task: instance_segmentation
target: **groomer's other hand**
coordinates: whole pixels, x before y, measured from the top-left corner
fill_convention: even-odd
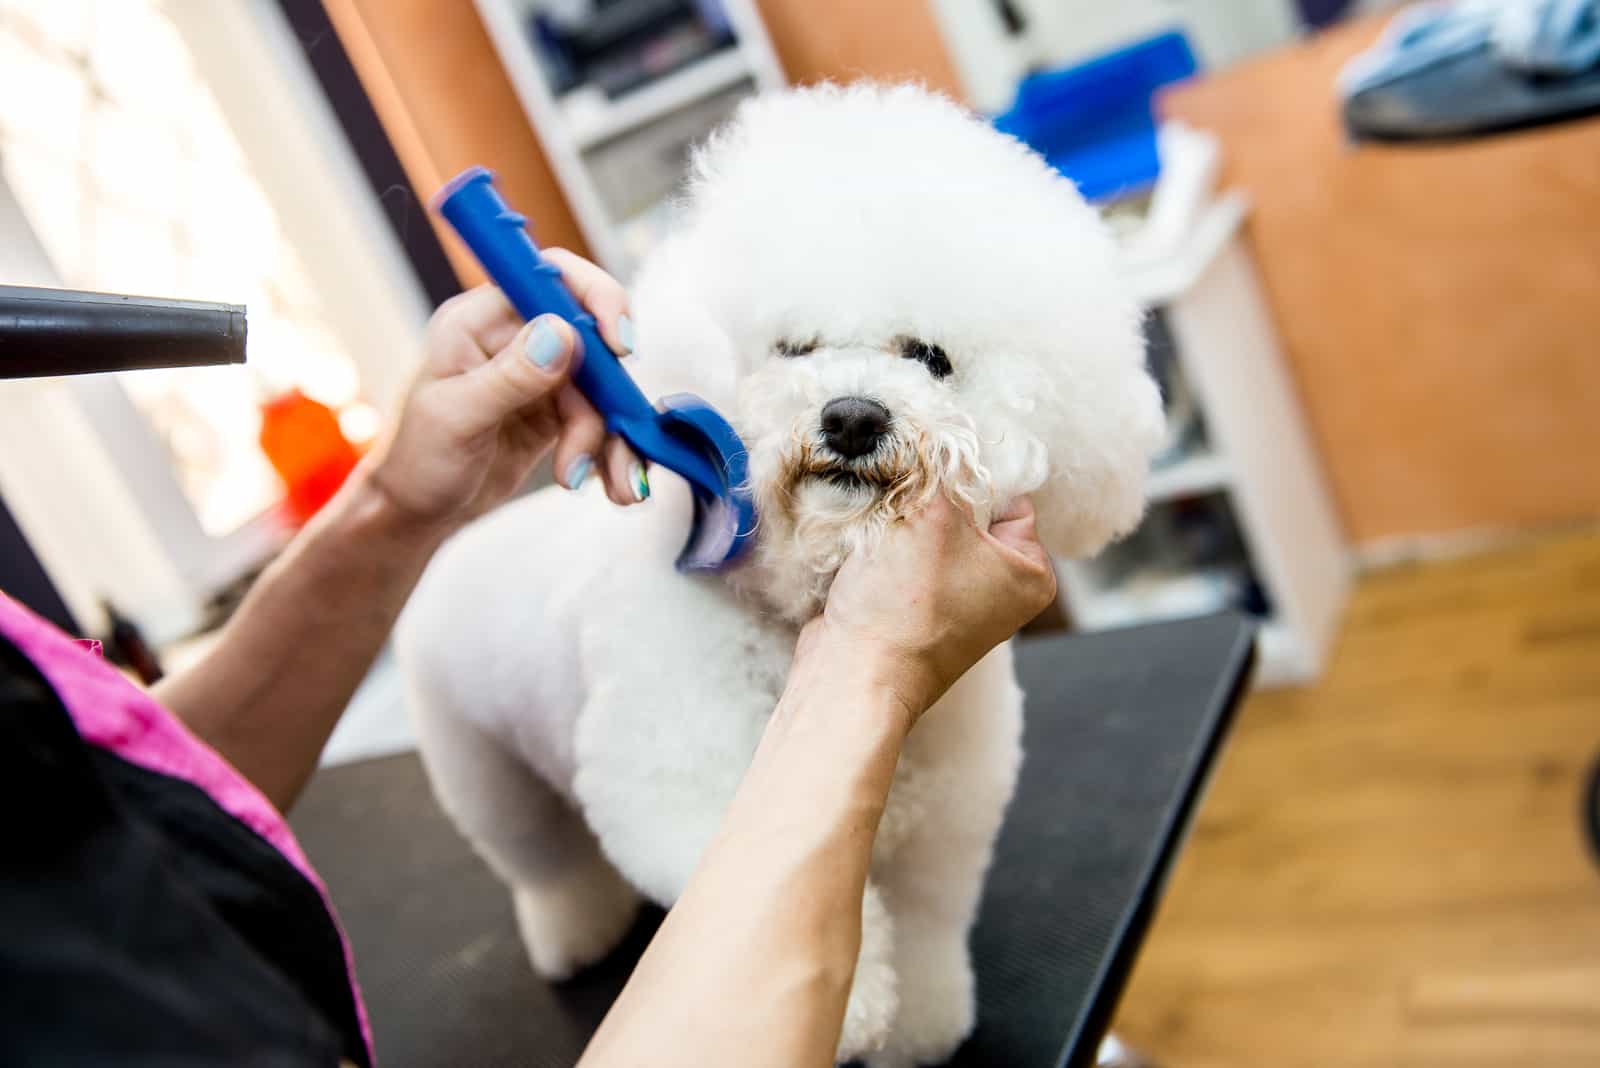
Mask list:
[[[1056,579],[1049,557],[1036,536],[1034,508],[1026,496],[1015,501],[982,531],[969,516],[941,495],[922,511],[895,524],[872,551],[852,555],[838,571],[822,614],[804,629],[796,661],[843,659],[868,672],[874,681],[888,685],[914,718],[919,716],[976,662],[1040,613],[1055,597]]]
[[[400,419],[375,456],[374,482],[397,507],[420,521],[457,526],[506,500],[553,447],[556,480],[573,489],[593,475],[602,478],[611,501],[630,505],[649,496],[644,466],[623,441],[607,436],[602,419],[569,381],[582,355],[580,341],[567,323],[549,315],[524,324],[499,289],[486,284],[441,304],[427,326],[425,359],[406,399]],[[617,353],[627,354],[631,338],[625,290],[600,268],[562,249],[549,249],[543,255],[559,267],[574,296],[595,316],[603,337]]]

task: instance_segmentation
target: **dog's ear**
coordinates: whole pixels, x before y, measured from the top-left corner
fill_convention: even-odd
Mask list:
[[[1048,475],[1034,495],[1041,541],[1053,556],[1084,557],[1098,552],[1109,542],[1130,532],[1140,521],[1146,509],[1146,485],[1150,459],[1163,445],[1168,435],[1159,390],[1142,368],[1125,376],[1115,398],[1105,398],[1109,408],[1120,409],[1112,418],[1099,422],[1106,430],[1098,439],[1084,439],[1047,448]]]
[[[1125,358],[1076,362],[1070,380],[1045,370],[1036,359],[1019,361],[1011,366],[1032,365],[1035,372],[1027,390],[1013,392],[1008,411],[998,420],[1005,429],[986,451],[996,497],[1008,499],[1023,492],[1032,496],[1041,541],[1053,557],[1086,557],[1098,552],[1110,541],[1131,531],[1144,515],[1149,461],[1168,438],[1162,402],[1156,385],[1143,367],[1142,344],[1131,339]],[[1056,368],[1068,359],[1057,356]]]

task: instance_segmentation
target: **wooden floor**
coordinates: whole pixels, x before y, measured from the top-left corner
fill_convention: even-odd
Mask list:
[[[1600,534],[1563,536],[1469,560],[1409,567],[1366,577],[1354,597],[1329,671],[1314,688],[1257,695],[1248,700],[1118,1016],[1119,1035],[1167,1068],[1559,1068],[1600,1065],[1600,874],[1577,829],[1580,782],[1600,754]]]

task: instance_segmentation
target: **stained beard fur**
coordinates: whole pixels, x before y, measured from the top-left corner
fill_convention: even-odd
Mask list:
[[[841,462],[811,434],[797,431],[777,476],[764,491],[758,486],[758,511],[761,517],[754,586],[776,611],[794,622],[803,622],[821,608],[835,574],[849,555],[873,551],[890,525],[924,507],[941,491],[981,525],[989,522],[992,493],[989,473],[979,461],[979,438],[969,423],[948,423],[936,433],[900,426],[870,456]],[[827,507],[818,508],[800,499],[809,484],[843,480],[853,482],[856,487],[828,497]]]

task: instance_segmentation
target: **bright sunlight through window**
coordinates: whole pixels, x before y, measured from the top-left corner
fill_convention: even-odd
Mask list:
[[[186,493],[207,533],[223,536],[253,519],[278,501],[282,489],[258,446],[258,374],[278,385],[292,384],[338,411],[347,432],[370,434],[376,413],[360,401],[357,370],[330,330],[298,260],[207,86],[200,79],[179,33],[156,0],[0,0],[0,168],[67,288],[243,303],[249,307],[251,373],[236,368],[146,371],[121,375],[123,385],[165,442]]]

